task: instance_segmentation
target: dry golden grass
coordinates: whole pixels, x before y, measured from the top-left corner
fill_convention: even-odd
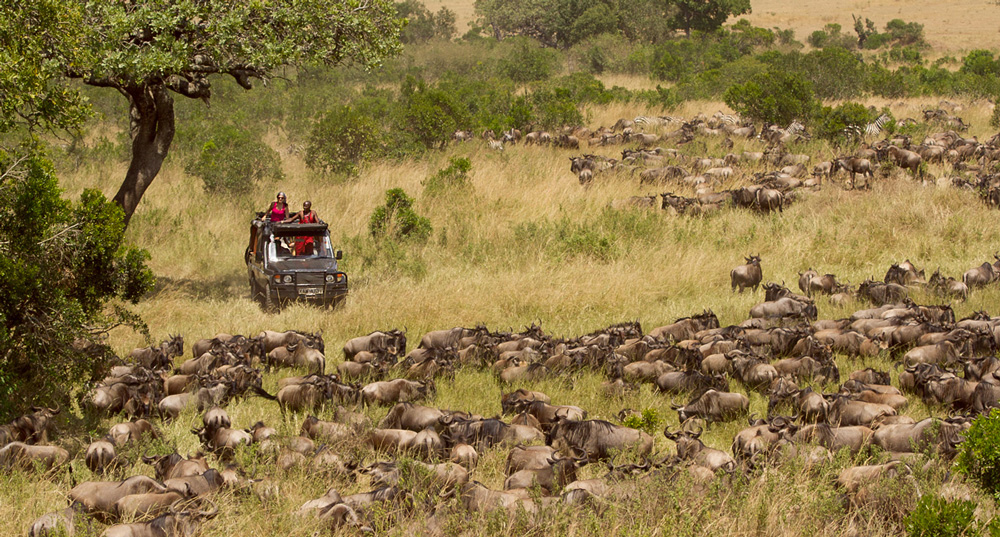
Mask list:
[[[350,180],[315,177],[296,155],[282,153],[285,181],[261,186],[249,200],[227,200],[205,196],[199,182],[170,161],[146,194],[130,228],[130,239],[150,250],[158,288],[135,308],[147,321],[155,341],[178,332],[190,343],[218,332],[254,334],[264,329],[324,330],[331,371],[346,339],[381,328],[406,327],[413,343],[427,330],[482,323],[493,329],[515,329],[538,321],[547,333],[573,337],[617,322],[639,319],[647,330],[710,307],[725,325],[741,322],[762,294],[731,294],[728,272],[750,252],[762,255],[765,280],[796,282],[796,272],[812,267],[856,284],[870,275],[880,279],[889,264],[908,258],[918,266],[956,276],[991,256],[1000,240],[995,214],[970,193],[932,182],[925,187],[901,173],[877,182],[872,192],[846,192],[836,183],[808,193],[781,214],[761,215],[731,209],[705,219],[672,216],[660,210],[615,213],[606,209],[611,200],[671,190],[690,193],[680,186],[642,187],[632,175],[601,176],[585,191],[569,171],[568,157],[587,150],[615,157],[621,148],[564,149],[516,146],[495,154],[477,140],[433,154],[424,160],[375,164]],[[700,491],[685,483],[646,487],[600,516],[588,511],[555,510],[534,521],[462,514],[450,501],[439,510],[451,533],[473,535],[713,534],[814,535],[887,535],[899,529],[868,511],[845,511],[831,477],[850,462],[843,457],[812,479],[801,479],[802,469],[783,467]],[[344,266],[351,277],[351,294],[342,308],[331,311],[296,304],[268,316],[248,297],[243,252],[251,213],[265,207],[279,188],[287,193],[294,208],[309,198],[345,252]],[[319,524],[299,521],[290,513],[334,485],[344,494],[366,490],[366,481],[299,471],[280,476],[267,460],[245,454],[238,459],[252,476],[276,482],[281,494],[273,500],[227,493],[217,498],[223,512],[201,535],[313,535]],[[581,405],[596,418],[611,419],[621,408],[655,409],[672,429],[679,425],[670,404],[687,402],[684,397],[666,397],[647,386],[616,400],[600,395],[601,374],[589,372],[523,385],[549,393],[555,402]],[[435,229],[427,244],[405,244],[397,258],[380,251],[367,238],[368,217],[392,187],[400,187],[417,199],[416,211],[429,217]],[[64,473],[44,481],[17,474],[0,476],[0,516],[9,521],[3,534],[23,534],[33,518],[62,506],[72,483]],[[488,373],[461,370],[453,381],[440,379],[433,405],[491,415],[499,413],[499,394],[522,385],[502,386]],[[297,434],[304,416],[282,417],[274,403],[255,398],[234,402],[228,410],[236,426],[245,427],[261,419],[285,435]],[[424,197],[421,182],[457,155],[472,160],[471,189],[433,198]],[[96,184],[111,196],[123,170],[83,168],[61,174],[69,196]],[[190,411],[163,428],[168,444],[187,454],[199,449],[189,430],[201,417]],[[588,109],[589,125],[609,125],[619,118],[659,112],[635,106],[616,105]],[[1000,289],[977,290],[968,302],[952,304],[958,317],[983,309],[996,313]],[[502,485],[503,451],[486,455],[474,477],[495,489]],[[726,451],[741,422],[715,425],[704,435],[709,445]],[[964,117],[983,140],[988,111],[984,104],[965,103]],[[146,343],[138,335],[119,329],[109,341],[119,354]],[[671,114],[687,116],[727,109],[719,102],[688,103]],[[426,520],[422,512],[381,528],[402,536]],[[839,357],[842,373],[868,366],[891,369],[887,357],[855,362]],[[840,318],[864,306],[834,307],[821,297],[818,302],[821,318]],[[889,103],[897,117],[917,116],[928,100]],[[906,412],[917,419],[943,412],[915,401]],[[720,154],[716,141],[687,145],[690,154]],[[93,479],[78,456],[73,462],[75,482]],[[86,428],[92,436],[101,435],[114,420],[104,419]],[[274,394],[282,372],[266,375],[264,388]],[[753,393],[752,412],[765,415],[766,399]],[[670,453],[674,445],[658,434],[656,450]],[[280,132],[268,137],[276,149],[288,147]],[[813,143],[798,149],[823,155],[823,144]],[[604,470],[595,465],[584,470],[584,477],[600,476]],[[939,302],[938,298],[916,292],[918,303]],[[78,455],[84,440],[64,438]],[[382,417],[386,409],[367,409],[374,421]],[[943,179],[948,170],[932,166],[930,172]],[[752,140],[734,151],[760,149]],[[141,463],[126,473],[151,473]],[[726,185],[746,184],[748,172]]]

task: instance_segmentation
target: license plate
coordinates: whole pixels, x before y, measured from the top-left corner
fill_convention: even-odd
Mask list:
[[[309,287],[307,288],[300,288],[298,291],[299,294],[305,296],[314,296],[321,295],[323,292],[322,288]]]

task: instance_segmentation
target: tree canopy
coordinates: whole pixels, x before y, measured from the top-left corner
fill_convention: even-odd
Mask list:
[[[496,39],[517,35],[535,38],[547,46],[565,48],[603,33],[620,33],[634,39],[657,41],[667,36],[673,30],[684,30],[688,36],[692,30],[715,31],[731,16],[748,13],[751,9],[750,0],[634,0],[627,2],[620,0],[547,0],[537,1],[515,0],[476,0],[475,7],[481,25],[488,26]]]
[[[370,69],[399,50],[399,33],[403,25],[391,0],[273,0],[237,3],[226,0],[89,0],[33,0],[0,8],[0,97],[0,128],[11,128],[19,123],[48,128],[61,128],[78,124],[85,107],[81,98],[64,83],[71,78],[88,85],[115,89],[129,101],[133,158],[115,200],[124,210],[126,224],[167,156],[174,134],[173,95],[210,100],[213,75],[229,75],[244,89],[251,89],[253,78],[266,83],[278,68],[297,65],[354,63]]]

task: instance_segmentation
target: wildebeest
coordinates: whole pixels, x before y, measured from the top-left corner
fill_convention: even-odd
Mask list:
[[[963,275],[962,280],[970,289],[974,287],[981,287],[993,282],[1000,278],[1000,256],[994,254],[996,261],[992,264],[985,262],[981,265],[967,271]]]
[[[577,451],[586,454],[591,462],[609,458],[614,454],[635,448],[640,456],[650,455],[653,445],[653,438],[647,433],[627,427],[619,426],[603,420],[582,420],[558,419],[545,435],[546,445],[569,452]]]
[[[720,470],[733,471],[737,466],[736,461],[728,454],[722,451],[708,447],[699,439],[701,431],[696,432],[680,431],[676,433],[670,433],[669,428],[665,428],[663,432],[665,437],[675,442],[678,458],[683,461],[689,461],[700,466],[707,468],[713,472]]]
[[[0,448],[0,469],[8,470],[18,468],[25,470],[31,470],[35,468],[46,470],[65,464],[69,459],[69,452],[61,447],[48,445],[31,445],[21,442],[12,442]]]
[[[696,333],[703,330],[719,328],[720,326],[717,316],[710,310],[706,310],[702,314],[678,319],[673,323],[668,325],[657,327],[650,331],[649,335],[654,338],[664,340],[671,338],[675,341],[680,341],[693,339]]]
[[[670,406],[678,412],[679,421],[682,423],[691,418],[700,418],[710,422],[715,421],[726,421],[741,416],[747,415],[749,411],[749,398],[743,394],[731,392],[721,392],[710,388],[684,406],[672,405]]]
[[[788,297],[784,297],[774,301],[766,302],[753,306],[750,311],[750,318],[798,318],[810,320],[815,320],[817,317],[817,309],[815,304],[803,302]]]
[[[846,447],[853,453],[858,453],[862,448],[870,443],[873,433],[870,428],[862,426],[855,426],[833,427],[826,423],[819,423],[804,426],[792,435],[792,439],[797,442],[810,442],[819,444],[834,452]]]
[[[433,380],[421,381],[411,381],[403,379],[394,379],[396,380],[375,382],[367,385],[362,388],[360,393],[362,402],[366,404],[393,404],[401,402],[409,402],[421,399],[433,394],[435,389]]]
[[[922,161],[920,155],[912,151],[907,150],[891,145],[888,149],[888,154],[901,169],[908,169],[916,176],[921,176],[922,172],[920,168]]]
[[[19,441],[28,444],[33,444],[39,442],[46,442],[51,419],[60,413],[60,409],[58,407],[54,409],[43,407],[32,406],[30,409],[31,413],[23,415],[13,421],[5,426],[4,430],[8,431],[11,441]]]
[[[218,507],[213,505],[211,510],[179,510],[179,504],[169,507],[169,513],[161,516],[149,522],[128,524],[111,526],[102,533],[102,537],[191,537],[197,534],[203,521],[213,518],[218,514]]]
[[[116,455],[115,448],[112,437],[109,436],[102,439],[92,442],[88,447],[85,454],[85,462],[88,468],[93,472],[97,474],[102,474],[115,463]]]
[[[745,258],[747,263],[739,266],[732,270],[730,274],[731,278],[731,287],[734,292],[738,286],[741,294],[745,288],[749,287],[756,291],[762,279],[762,272],[760,264],[761,260],[760,255],[752,255]]]
[[[269,366],[284,367],[299,367],[306,368],[310,373],[321,375],[325,373],[325,356],[316,346],[316,340],[312,339],[305,340],[274,349],[266,355],[265,364]]]
[[[322,336],[322,331],[312,334],[295,331],[277,332],[266,330],[257,335],[261,342],[263,355],[265,355],[277,348],[301,342],[310,341],[311,347],[315,348],[321,352],[325,352],[324,342]]]
[[[871,188],[871,180],[873,177],[873,167],[871,162],[867,158],[849,157],[841,157],[834,160],[832,171],[834,173],[839,170],[844,170],[850,173],[851,181],[851,188],[856,188],[855,178],[857,174],[861,174],[863,178],[866,178],[865,184],[865,188]]]
[[[377,355],[383,354],[387,354],[395,356],[402,356],[406,354],[406,346],[407,342],[405,332],[397,329],[387,331],[376,331],[364,336],[357,337],[347,341],[343,348],[345,360],[352,360],[357,353],[364,351],[373,353]]]
[[[144,455],[141,460],[147,464],[151,465],[154,469],[157,479],[164,480],[175,478],[200,475],[209,469],[207,461],[201,453],[186,459],[177,453],[166,455],[149,457]]]

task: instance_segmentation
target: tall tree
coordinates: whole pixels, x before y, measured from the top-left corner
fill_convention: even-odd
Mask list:
[[[266,0],[235,2],[228,0],[26,0],[15,7],[0,7],[0,18],[6,18],[5,28],[21,32],[0,33],[1,58],[17,58],[24,52],[47,69],[43,74],[58,72],[62,79],[75,79],[85,84],[116,89],[129,103],[132,146],[131,160],[126,176],[114,199],[124,210],[126,225],[166,158],[175,133],[174,96],[210,100],[212,75],[229,75],[244,89],[251,89],[253,78],[265,82],[281,67],[319,63],[329,65],[352,62],[370,69],[399,50],[399,33],[403,23],[397,16],[392,0]],[[17,117],[33,119],[45,114],[47,101],[35,98],[16,109]],[[72,93],[42,77],[40,86],[59,95],[62,90],[72,105]],[[3,70],[19,66],[0,63],[0,80],[12,80]],[[72,31],[66,31],[63,22],[69,20]],[[0,91],[8,89],[0,81]],[[21,4],[29,5],[22,14]]]
[[[675,29],[682,29],[689,37],[692,30],[707,31],[713,31],[722,26],[730,16],[742,15],[751,11],[750,0],[667,0],[677,11],[672,19],[672,24]]]

